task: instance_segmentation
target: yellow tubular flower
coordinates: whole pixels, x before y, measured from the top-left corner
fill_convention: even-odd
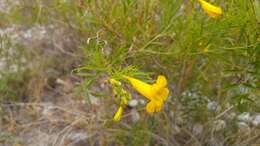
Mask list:
[[[209,3],[204,0],[198,0],[200,3],[205,12],[210,16],[214,18],[216,18],[221,15],[223,14],[221,13],[223,13],[221,8],[213,5]]]
[[[114,121],[117,122],[121,120],[121,117],[123,112],[123,108],[124,107],[120,106],[115,114],[113,118]]]
[[[157,81],[153,84],[151,85],[139,80],[128,76],[124,76],[124,78],[126,78],[137,91],[138,92],[145,97],[151,101],[146,105],[146,109],[148,113],[158,112],[160,111],[163,105],[163,103],[167,98],[169,94],[169,91],[167,87],[167,81],[165,77],[161,75],[159,77],[158,75]]]
[[[130,82],[135,89],[142,95],[151,100],[152,95],[151,92],[151,88],[152,86],[146,83],[134,78],[128,76],[124,76],[124,78],[126,78],[129,82],[130,80]]]

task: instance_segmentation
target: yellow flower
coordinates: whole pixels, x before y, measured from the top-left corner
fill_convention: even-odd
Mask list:
[[[115,80],[115,79],[112,78],[108,80],[113,86],[112,85],[113,89],[113,92],[114,96],[119,97],[120,97],[120,105],[118,109],[113,118],[114,121],[120,121],[121,119],[122,114],[124,109],[128,104],[129,100],[131,100],[131,94],[125,90],[123,88],[120,81]]]
[[[123,111],[123,107],[121,106],[120,106],[115,114],[113,118],[114,121],[117,122],[121,120],[122,115]]]
[[[151,113],[160,111],[163,105],[163,103],[167,98],[169,94],[169,91],[167,87],[167,81],[165,77],[161,75],[159,75],[155,83],[151,85],[146,83],[142,81],[128,76],[124,76],[124,78],[126,78],[137,91],[138,92],[142,95],[151,101],[146,105],[146,108],[147,112]]]
[[[209,3],[204,0],[198,0],[200,3],[205,12],[210,16],[214,18],[216,18],[221,15],[223,14],[221,13],[223,13],[221,8],[213,5]]]

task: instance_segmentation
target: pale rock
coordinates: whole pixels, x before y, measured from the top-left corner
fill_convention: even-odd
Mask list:
[[[252,118],[250,114],[251,113],[245,112],[237,116],[237,118],[239,121],[248,123],[251,122]]]
[[[133,122],[138,122],[140,120],[140,116],[139,112],[135,109],[131,109],[131,113],[130,111],[131,117]]]
[[[139,102],[141,105],[145,105],[146,103],[146,101],[142,99],[140,99]]]
[[[207,107],[209,111],[214,112],[219,112],[220,111],[220,107],[217,102],[213,101],[209,102],[208,101]]]
[[[57,78],[56,81],[56,83],[62,85],[66,85],[68,83],[63,80],[59,78]]]
[[[138,105],[138,101],[135,99],[133,99],[129,101],[128,104],[130,107],[136,107]]]
[[[256,127],[259,127],[260,125],[260,113],[256,115],[255,115],[252,121],[252,125]]]

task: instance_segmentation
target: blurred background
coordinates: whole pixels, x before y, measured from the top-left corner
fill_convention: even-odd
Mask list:
[[[197,0],[0,0],[0,146],[251,146],[260,144],[260,19],[260,0],[210,0],[209,2],[223,9],[223,15],[216,19],[209,17],[203,10]],[[106,81],[111,78],[116,78],[125,74],[130,75],[147,82],[152,83],[160,73],[167,77],[170,94],[161,112],[150,114],[145,111],[147,100],[131,88],[126,82],[122,81],[124,88],[131,92],[133,98],[128,106],[124,111],[121,121],[115,123],[112,119],[118,107],[118,99],[112,93],[113,87]]]

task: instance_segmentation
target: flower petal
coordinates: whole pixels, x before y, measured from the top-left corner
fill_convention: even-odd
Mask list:
[[[124,76],[124,78],[126,78],[129,82],[130,80],[131,85],[142,95],[149,99],[150,100],[151,100],[153,95],[152,92],[151,88],[152,86],[144,82],[142,82],[142,81],[128,76]]]
[[[163,104],[163,102],[159,100],[154,100],[150,101],[146,106],[146,109],[148,113],[152,113],[161,111]]]
[[[157,101],[152,101],[154,102],[156,106],[155,107],[155,111],[157,112],[161,111],[163,104],[163,102],[159,100]]]
[[[146,111],[149,113],[153,113],[155,110],[156,106],[154,102],[152,101],[150,101],[146,106]]]
[[[169,89],[168,88],[164,88],[161,93],[160,95],[162,100],[164,101],[167,100],[167,99],[169,95]]]
[[[161,75],[160,74],[157,78],[156,85],[157,83],[160,87],[164,87],[167,86],[167,80],[165,76]]]

